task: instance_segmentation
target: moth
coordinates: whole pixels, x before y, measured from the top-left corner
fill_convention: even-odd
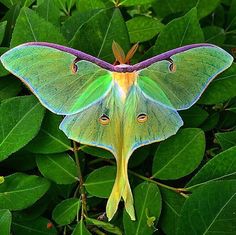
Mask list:
[[[110,221],[117,210],[119,202],[122,198],[127,212],[133,221],[135,218],[135,212],[133,204],[133,198],[128,178],[128,161],[135,149],[145,145],[164,140],[176,133],[183,123],[178,111],[190,108],[199,98],[210,82],[220,73],[230,67],[233,61],[232,56],[222,49],[214,45],[208,44],[193,44],[174,49],[133,65],[124,64],[124,56],[117,54],[116,56],[120,64],[114,65],[80,51],[60,45],[43,42],[30,42],[18,46],[10,50],[1,56],[1,61],[5,68],[20,79],[34,94],[47,109],[56,114],[65,116],[59,128],[71,139],[82,144],[99,147],[108,150],[114,155],[117,165],[117,173],[114,185],[106,206],[107,217]]]

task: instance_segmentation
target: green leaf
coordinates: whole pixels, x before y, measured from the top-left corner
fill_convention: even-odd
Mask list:
[[[208,43],[210,43],[218,45],[222,45],[224,43],[225,39],[225,32],[223,28],[216,26],[206,26],[208,27],[204,27],[203,30],[205,38],[205,42]]]
[[[196,8],[194,8],[191,10],[182,17],[173,20],[165,26],[161,32],[160,33],[155,44],[154,49],[154,53],[157,54],[167,51],[174,48],[189,44],[203,42],[204,40],[203,32],[202,32],[197,16],[197,12]]]
[[[201,98],[197,103],[210,105],[224,102],[231,98],[235,97],[236,95],[236,63],[233,63],[231,67],[226,71],[221,74],[217,79],[213,80],[203,94]]]
[[[35,203],[36,201],[44,195],[49,188],[50,184],[46,179],[36,176],[32,175],[28,175],[21,173],[15,173],[11,175],[6,177],[4,183],[0,185],[0,208],[3,209],[16,210],[20,210],[28,207]]]
[[[70,46],[96,56],[109,62],[114,62],[114,56],[112,50],[112,43],[114,40],[127,52],[129,48],[129,37],[125,22],[118,8],[114,9],[107,9],[109,10],[103,9],[99,10],[96,14],[80,27],[70,42]]]
[[[165,233],[167,235],[175,235],[176,231],[177,224],[180,214],[180,212],[185,201],[185,198],[179,194],[163,187],[161,188],[162,204],[162,210],[160,220],[160,225],[162,229]]]
[[[52,24],[48,22],[44,19],[38,16],[38,14],[33,11],[29,9],[24,7],[25,8],[22,8],[18,17],[16,23],[13,33],[11,43],[11,47],[17,46],[18,45],[22,43],[33,41],[43,41],[52,42],[60,44],[66,44],[66,42],[64,38],[56,27]]]
[[[153,173],[153,177],[160,179],[177,179],[187,175],[191,173],[200,163],[204,155],[205,147],[205,138],[204,133],[201,129],[193,128],[187,128],[179,131],[175,136],[171,137],[160,144],[157,149],[153,162],[153,167],[152,171]]]
[[[51,113],[47,112],[45,117],[41,128],[38,134],[25,148],[27,150],[33,153],[47,154],[64,152],[68,150],[72,150],[72,148],[70,145],[70,141],[65,135],[59,128],[59,126],[62,120],[62,117]]]
[[[210,114],[203,124],[201,125],[201,129],[205,131],[205,132],[211,130],[216,127],[219,121],[220,116],[219,113],[220,112],[212,112],[214,113]]]
[[[180,114],[183,119],[185,128],[186,127],[197,127],[201,125],[207,118],[208,117],[208,113],[203,109],[198,106],[194,105],[196,106],[194,106],[187,110],[180,111]]]
[[[139,0],[137,3],[137,0],[120,0],[119,2],[121,3],[118,5],[127,6],[135,6],[139,5],[148,4],[152,3],[154,0]]]
[[[33,220],[23,220],[25,219],[17,220],[13,220],[12,225],[12,229],[14,234],[21,235],[56,235],[58,234],[55,227],[54,226],[49,220],[43,217],[39,217]],[[48,227],[49,223],[52,226]]]
[[[81,148],[82,151],[86,153],[96,157],[107,158],[113,158],[113,157],[112,153],[104,149],[99,148],[90,146],[83,145]]]
[[[159,219],[159,218],[161,211],[161,194],[156,184],[150,183],[145,182],[143,183],[138,185],[134,190],[134,199],[135,205],[134,205],[136,213],[136,221],[131,221],[126,211],[124,211],[123,218],[123,222],[124,226],[125,234],[130,234],[143,235],[141,234],[149,235],[153,234],[154,229],[155,229],[154,225],[156,224]],[[149,222],[151,217],[152,217],[154,223],[152,226]]]
[[[169,1],[163,0],[156,0],[156,4],[155,2],[154,6],[156,9],[157,15],[162,18],[175,13],[185,13],[191,9],[191,8],[196,7],[197,9],[198,14],[198,18],[200,19],[206,16],[213,11],[218,5],[220,1],[221,0],[167,0]]]
[[[236,131],[232,131],[230,132],[220,133],[216,133],[215,135],[217,140],[221,146],[223,150],[225,150],[231,147],[236,146]]]
[[[116,226],[112,225],[114,224],[109,223],[94,219],[87,217],[86,218],[86,222],[90,223],[91,224],[95,225],[102,228],[106,231],[110,233],[118,235],[122,235],[122,233],[120,229]]]
[[[3,176],[0,176],[0,184],[4,183],[5,180]]]
[[[206,235],[215,234],[234,234],[236,230],[236,191],[235,193],[236,185],[236,180],[232,180],[226,181],[213,182],[206,185],[195,190],[194,192],[185,203],[181,212],[178,225],[177,231],[177,235],[202,234]]]
[[[36,162],[39,169],[43,176],[50,179],[58,184],[70,184],[75,182],[78,180],[77,173],[77,169],[76,165],[74,161],[69,155],[65,153],[66,154],[60,153],[62,154],[45,155],[41,155],[36,158]]]
[[[4,37],[6,25],[7,25],[7,21],[4,21],[0,22],[0,45],[2,42]]]
[[[60,10],[55,2],[50,0],[43,0],[43,2],[37,6],[36,11],[38,14],[48,22],[50,22],[56,26],[60,26]]]
[[[104,0],[78,0],[80,1],[76,1],[76,6],[78,10],[79,13],[89,12],[89,11],[97,9],[102,9],[109,8],[113,7],[114,4],[110,1]]]
[[[12,76],[8,76],[1,78],[0,83],[0,101],[16,96],[20,91],[21,89],[21,82],[17,79]]]
[[[60,225],[66,225],[71,223],[75,218],[80,208],[80,200],[76,198],[69,198],[65,200],[64,200],[57,205],[54,209],[52,213],[52,217],[55,222]]]
[[[3,66],[1,62],[0,65],[0,77],[1,77],[5,76],[9,74],[9,70],[8,72]],[[9,48],[5,47],[0,47],[0,55],[4,54],[5,52],[9,50]]]
[[[22,97],[17,97],[6,100],[0,104],[0,160],[7,158],[11,154],[15,152],[24,146],[32,139],[33,139],[39,130],[44,114],[44,109],[34,96],[20,96]]]
[[[80,223],[78,223],[73,231],[72,235],[91,235],[91,234],[87,229],[82,220],[80,221],[78,222]]]
[[[142,147],[137,149],[133,152],[129,161],[129,167],[132,168],[136,167],[141,164],[141,163],[145,161],[150,153],[150,146],[148,145]]]
[[[88,176],[84,184],[84,185],[86,189],[89,193],[90,194],[94,196],[104,198],[108,198],[110,194],[115,180],[116,172],[116,167],[108,166],[104,166],[106,167],[102,167],[95,170],[91,173]]]
[[[9,210],[5,209],[1,210],[0,211],[0,227],[1,235],[10,235],[11,222],[12,218],[11,213]]]
[[[159,20],[150,17],[142,16],[137,16],[127,21],[126,23],[128,30],[130,38],[131,43],[141,42],[150,40],[151,39],[159,33],[164,26]]]
[[[236,177],[236,163],[235,159],[236,153],[236,147],[233,147],[217,155],[203,166],[197,174],[190,180],[186,186],[186,188],[191,189],[196,187],[201,186],[212,181],[230,179],[235,179]]]

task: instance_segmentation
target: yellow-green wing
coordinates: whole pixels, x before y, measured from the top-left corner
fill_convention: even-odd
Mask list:
[[[139,86],[146,95],[156,101],[160,101],[157,95],[157,91],[161,89],[169,99],[173,107],[178,110],[186,109],[192,106],[198,99],[207,86],[214,77],[226,69],[232,64],[233,60],[232,56],[222,49],[215,46],[204,46],[195,48],[183,52],[172,55],[169,60],[164,60],[154,63],[148,67],[140,71],[138,80],[137,81]]]
[[[32,45],[23,44],[10,50],[0,57],[5,68],[22,80],[39,99],[43,105],[56,114],[66,115],[75,113],[96,102],[110,90],[112,82],[112,78],[109,71],[105,70],[93,63],[86,61],[77,61],[77,57],[71,54],[48,46]]]

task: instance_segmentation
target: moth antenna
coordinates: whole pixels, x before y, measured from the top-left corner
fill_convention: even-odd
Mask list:
[[[125,54],[123,50],[119,44],[117,42],[113,41],[112,46],[113,53],[116,60],[117,61],[121,64],[125,64]]]
[[[139,46],[139,43],[137,43],[133,45],[127,54],[125,58],[125,63],[130,64],[130,61],[136,52]]]

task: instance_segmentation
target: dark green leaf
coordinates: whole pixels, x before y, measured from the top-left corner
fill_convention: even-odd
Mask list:
[[[126,22],[130,38],[131,43],[141,42],[150,40],[151,39],[159,33],[164,26],[159,20],[150,17],[142,16],[137,16],[139,17],[135,17]]]
[[[189,189],[197,187],[205,184],[212,181],[219,180],[236,178],[236,163],[235,159],[236,153],[236,147],[233,147],[217,155],[200,169],[200,170],[190,181],[186,186]]]
[[[174,48],[189,44],[202,42],[204,39],[203,33],[199,24],[196,7],[195,9],[190,10],[187,14],[182,17],[175,19],[166,25],[160,33],[155,44],[154,51],[155,54],[158,54]]]
[[[47,219],[42,217],[38,217],[37,219],[31,220],[13,220],[12,227],[14,234],[19,235],[56,235],[58,234],[56,230],[54,225]]]
[[[52,213],[52,217],[55,222],[60,225],[66,225],[71,223],[75,218],[79,211],[80,207],[80,200],[76,198],[69,198],[59,203],[54,209]]]
[[[81,150],[84,152],[93,156],[104,158],[113,158],[112,152],[111,154],[108,150],[107,152],[107,150],[95,147],[89,146],[84,145],[84,146],[81,147]]]
[[[3,67],[2,62],[0,65],[0,77],[6,76],[6,75],[10,73]],[[5,47],[0,47],[0,55],[1,55],[7,51],[8,51],[9,48]]]
[[[101,0],[78,0],[80,1],[76,1],[76,6],[79,12],[80,13],[87,12],[92,10],[99,9],[111,8],[111,7],[115,5],[111,2],[113,1]]]
[[[76,226],[74,230],[73,231],[72,235],[91,235],[91,234],[87,229],[82,220],[76,225]]]
[[[162,205],[162,211],[160,219],[160,224],[162,229],[166,234],[167,235],[175,235],[176,231],[177,224],[180,214],[180,212],[185,201],[185,198],[179,194],[168,189],[162,188],[161,187]]]
[[[186,200],[180,215],[177,232],[177,235],[202,234],[206,235],[215,234],[228,234],[233,235],[236,230],[236,190],[236,180],[225,181],[213,182],[206,185],[195,190],[188,200]]]
[[[1,101],[5,99],[10,98],[15,96],[20,92],[21,88],[21,82],[17,79],[11,76],[5,76],[7,77],[1,78],[0,83],[0,101]]]
[[[52,42],[60,44],[66,44],[65,40],[59,31],[55,26],[48,22],[44,19],[38,16],[38,14],[31,10],[27,8],[22,8],[18,17],[16,23],[13,33],[11,43],[11,47],[13,47],[25,42],[36,41],[43,41]]]
[[[199,101],[199,103],[204,104],[209,104],[207,105],[221,103],[227,101],[227,100],[236,96],[236,63],[233,63],[233,64],[228,70],[224,72],[216,79],[212,82],[203,94],[203,95]]]
[[[222,45],[224,43],[225,39],[225,33],[224,29],[217,26],[208,26],[204,28],[203,29],[203,30],[205,38],[205,42],[210,43],[212,43],[218,45]]]
[[[129,38],[127,29],[123,18],[118,8],[114,9],[110,9],[106,10],[104,9],[100,10],[91,18],[85,23],[81,26],[74,36],[70,43],[71,46],[75,48],[91,54],[110,62],[114,62],[114,57],[112,51],[112,42],[115,41],[123,48],[126,53],[129,48]]]
[[[149,235],[153,234],[154,228],[155,230],[155,225],[159,219],[159,218],[161,211],[161,194],[156,184],[144,182],[136,187],[134,190],[134,197],[136,216],[136,221],[131,221],[127,213],[124,210],[123,221],[125,233],[126,234],[130,234],[143,235],[141,234]]]
[[[87,222],[91,224],[95,225],[102,228],[106,231],[110,233],[118,235],[122,235],[122,233],[120,229],[112,224],[98,220],[87,217],[86,219],[86,223]]]
[[[199,165],[204,155],[205,147],[205,140],[204,133],[201,129],[193,128],[187,128],[181,130],[174,136],[161,143],[156,151],[153,163],[153,177],[160,179],[177,179],[189,174]]]
[[[62,117],[48,112],[46,115],[41,128],[38,134],[26,147],[27,150],[33,153],[49,154],[53,153],[57,153],[64,152],[68,150],[72,150],[72,148],[70,145],[70,141],[65,135],[59,128],[59,126],[62,120]]]
[[[125,6],[132,6],[145,4],[149,4],[153,2],[155,0],[137,0],[139,1],[135,0],[120,0],[119,3],[120,1],[120,5]]]
[[[36,135],[39,130],[44,114],[44,110],[40,103],[36,99],[35,97],[31,96],[23,96],[19,97],[13,98],[6,100],[0,106],[0,160],[7,158],[11,154],[15,152],[21,148],[29,142]]]
[[[7,24],[7,21],[4,21],[0,22],[0,44],[1,44],[5,33],[5,29]]]
[[[12,218],[11,213],[9,210],[5,209],[1,210],[0,211],[0,227],[1,235],[10,235],[11,222]]]
[[[115,180],[116,170],[116,168],[111,166],[104,166],[106,167],[99,168],[95,170],[91,173],[88,176],[84,184],[84,185],[86,189],[91,195],[99,197],[105,198],[109,197],[110,194]]]
[[[236,131],[232,131],[230,132],[220,133],[216,133],[216,138],[219,143],[221,146],[223,150],[225,150],[231,147],[236,146]]]
[[[30,206],[43,196],[49,188],[50,184],[49,183],[46,179],[36,176],[32,175],[28,175],[21,173],[16,173],[6,177],[4,183],[0,185],[0,208],[4,209],[15,210],[20,210],[26,208]]]
[[[36,158],[37,165],[39,169],[43,176],[52,180],[58,184],[70,184],[76,182],[78,179],[77,174],[77,170],[76,165],[74,161],[67,153],[63,154],[42,155],[41,155]]]
[[[191,107],[190,109],[181,111],[180,114],[183,119],[185,128],[186,127],[197,127],[203,123],[207,118],[208,117],[208,113],[203,109],[198,106],[194,105],[196,106]]]

